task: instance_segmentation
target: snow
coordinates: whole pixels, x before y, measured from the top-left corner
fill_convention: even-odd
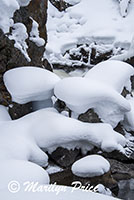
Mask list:
[[[2,105],[0,105],[0,121],[7,121],[11,120],[11,118],[6,107]]]
[[[120,4],[120,10],[122,17],[126,17],[128,11],[129,3],[132,1],[130,0],[119,0]]]
[[[90,80],[96,80],[101,82],[107,85],[108,85],[114,89],[118,92],[120,93],[123,91],[124,86],[129,91],[131,91],[131,85],[130,78],[133,74],[134,76],[134,68],[130,65],[124,62],[113,60],[108,61],[110,60],[99,63],[96,65],[90,70],[86,73],[85,77],[89,79]]]
[[[4,82],[8,90],[12,97],[12,100],[16,102],[21,104],[26,103],[32,101],[39,101],[49,99],[53,96],[53,90],[54,86],[60,79],[58,76],[48,70],[37,67],[20,67],[7,71],[4,75]]]
[[[36,199],[43,200],[45,199],[50,200],[54,199],[57,200],[62,200],[62,199],[66,200],[70,199],[71,200],[80,200],[84,198],[86,200],[101,200],[99,199],[108,200],[117,200],[117,198],[112,197],[100,194],[99,194],[92,192],[86,192],[79,189],[76,189],[76,190],[72,192],[72,188],[70,187],[65,186],[61,186],[57,185],[54,189],[58,191],[46,192],[28,192],[20,191],[17,193],[13,194],[6,190],[1,191],[1,195],[2,199],[19,200],[38,200]],[[56,195],[56,192],[59,191],[58,195]]]
[[[29,57],[27,52],[28,46],[26,42],[27,38],[28,40],[28,35],[27,30],[25,25],[21,23],[15,23],[14,25],[13,23],[11,35],[9,35],[9,39],[12,40],[16,41],[15,42],[14,46],[20,50],[24,55],[29,62],[31,61],[30,57]]]
[[[131,106],[131,110],[129,112],[125,113],[124,119],[122,123],[124,128],[128,131],[134,131],[134,97],[128,96],[127,95],[127,99]]]
[[[9,32],[9,28],[12,27],[12,26],[14,23],[12,19],[14,12],[20,8],[20,6],[27,6],[29,4],[31,0],[1,0],[0,3],[0,14],[1,12],[0,21],[0,28],[4,31],[2,32],[7,33]]]
[[[49,184],[49,178],[48,174],[44,169],[37,165],[33,163],[25,161],[19,160],[5,160],[2,162],[0,162],[0,178],[1,176],[0,185],[0,190],[7,188],[9,182],[15,180],[19,182],[19,184],[22,184],[27,181],[32,182],[32,181],[37,182],[38,182],[41,184]]]
[[[98,80],[96,76],[95,80],[90,79],[86,78],[76,77],[66,78],[60,81],[55,85],[54,92],[57,98],[65,102],[66,104],[70,109],[78,114],[84,113],[89,109],[93,107],[95,111],[99,116],[103,122],[111,124],[115,128],[119,121],[123,120],[124,116],[124,113],[130,111],[130,105],[128,101],[122,96],[113,88],[107,84],[104,83]]]
[[[63,171],[63,169],[56,165],[48,165],[48,168],[47,166],[46,171],[49,173],[47,174],[51,174],[61,172]]]
[[[106,173],[110,170],[110,164],[106,159],[99,155],[90,155],[88,156],[87,156],[75,162],[72,166],[72,170],[73,174],[79,177],[83,177],[83,178],[87,177],[91,177],[100,176]]]
[[[84,153],[90,150],[95,146],[102,149],[104,151],[110,152],[114,150],[118,150],[125,154],[125,149],[124,147],[128,141],[125,137],[118,133],[113,130],[109,124],[101,123],[95,124],[85,123],[59,114],[56,110],[51,108],[52,109],[42,109],[27,115],[17,120],[9,121],[4,121],[0,123],[1,128],[0,143],[0,160],[6,160],[10,159],[30,161],[43,166],[48,166],[48,155],[39,148],[43,148],[44,151],[53,152],[58,147],[64,147],[70,149],[81,148]]]
[[[33,19],[31,17],[32,21],[32,28],[30,34],[30,38],[29,39],[33,42],[39,47],[46,45],[45,44],[45,40],[42,38],[40,38],[39,33],[39,29],[38,31],[39,26],[37,22]]]
[[[65,0],[65,2],[70,3],[68,4],[74,5],[80,2],[82,0]]]
[[[47,57],[51,63],[60,63],[70,65],[72,65],[68,63],[68,59],[63,56],[66,51],[76,46],[76,44],[90,44],[94,42],[98,44],[111,44],[114,46],[118,44],[120,47],[127,44],[130,46],[134,31],[133,21],[134,15],[134,1],[132,1],[128,9],[128,14],[125,18],[121,16],[120,11],[121,7],[121,12],[124,17],[123,13],[125,10],[125,3],[127,9],[127,0],[123,0],[119,3],[118,1],[112,0],[102,0],[100,1],[96,0],[92,1],[86,0],[81,0],[80,2],[60,13],[49,1],[48,8],[48,19],[47,23],[48,37],[48,42],[46,48],[45,57]]]

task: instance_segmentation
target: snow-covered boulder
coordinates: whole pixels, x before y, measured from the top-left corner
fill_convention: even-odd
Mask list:
[[[79,177],[93,177],[100,176],[106,173],[110,170],[110,164],[106,159],[99,155],[91,155],[87,156],[75,162],[72,166],[72,170],[73,174]]]
[[[109,124],[101,123],[92,124],[88,123],[85,123],[75,119],[69,118],[58,113],[54,110],[50,109],[41,109],[41,110],[34,112],[23,117],[17,120],[1,122],[1,126],[0,147],[0,160],[9,159],[13,159],[28,160],[36,163],[42,166],[47,166],[48,156],[39,148],[42,148],[50,153],[57,149],[57,147],[62,147],[70,149],[78,148],[82,150],[83,154],[89,151],[95,146],[102,149],[103,151],[110,152],[114,150],[120,151],[125,154],[126,152],[124,147],[128,142],[124,136],[116,132],[112,128]],[[16,145],[14,145],[14,141],[17,141]]]
[[[109,60],[100,63],[96,65],[90,70],[86,73],[85,78],[87,78],[90,80],[96,80],[101,82],[111,87],[116,90],[116,91],[120,93],[122,92],[124,87],[129,91],[131,91],[131,85],[130,78],[133,74],[134,76],[134,69],[131,65],[124,62],[119,61],[115,60]]]
[[[49,99],[53,96],[53,90],[55,85],[60,79],[58,76],[51,72],[47,70],[37,67],[19,67],[21,68],[17,68],[7,71],[4,75],[4,82],[8,90],[12,97],[12,100],[15,102],[22,104],[32,101],[39,101]]]
[[[130,107],[129,102],[114,89],[115,88],[105,83],[108,81],[105,81],[105,82],[97,80],[97,76],[94,76],[94,80],[89,78],[74,77],[70,78],[66,78],[60,81],[55,85],[54,92],[57,98],[65,102],[69,108],[73,111],[78,114],[85,113],[88,109],[93,108],[94,108],[94,110],[99,116],[103,122],[108,123],[110,123],[114,128],[118,123],[118,122],[124,118],[124,113],[130,111]]]

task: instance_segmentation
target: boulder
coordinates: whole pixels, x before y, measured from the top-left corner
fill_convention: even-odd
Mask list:
[[[57,164],[62,167],[66,168],[70,166],[77,160],[80,155],[80,150],[76,149],[72,150],[65,149],[67,148],[58,147],[55,151],[54,150],[50,156],[50,160],[51,159]]]

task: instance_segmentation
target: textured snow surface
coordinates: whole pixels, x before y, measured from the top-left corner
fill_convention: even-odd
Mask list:
[[[75,162],[72,166],[72,170],[73,174],[79,177],[91,177],[100,176],[106,173],[110,170],[110,164],[106,159],[99,155],[91,155],[87,156]]]
[[[134,15],[134,1],[131,1],[128,14],[124,19],[121,15],[121,13],[125,12],[125,7],[122,7],[126,4],[124,0],[120,2],[116,0],[100,0],[102,1],[96,0],[93,1],[89,0],[81,0],[80,3],[74,5],[74,6],[70,7],[64,12],[59,12],[54,6],[49,3],[48,10],[48,19],[47,23],[48,35],[48,43],[46,47],[46,55],[51,62],[56,63],[60,60],[62,60],[61,53],[63,53],[67,50],[73,47],[76,47],[76,44],[81,44],[85,43],[90,44],[94,41],[98,43],[108,44],[110,43],[116,46],[130,46],[131,41],[133,37],[134,29],[133,21]]]
[[[7,71],[4,75],[4,82],[6,86],[12,97],[12,100],[16,102],[21,104],[26,103],[31,101],[35,101],[48,99],[52,97],[53,93],[53,89],[55,85],[60,79],[58,76],[48,70],[37,67],[20,67]]]

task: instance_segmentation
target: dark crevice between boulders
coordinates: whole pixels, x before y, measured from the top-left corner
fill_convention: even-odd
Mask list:
[[[57,165],[63,168],[67,168],[71,166],[75,161],[82,157],[81,150],[76,148],[74,149],[68,150],[67,148],[59,147],[57,149],[50,154],[47,155],[49,155],[49,159],[51,160]]]

